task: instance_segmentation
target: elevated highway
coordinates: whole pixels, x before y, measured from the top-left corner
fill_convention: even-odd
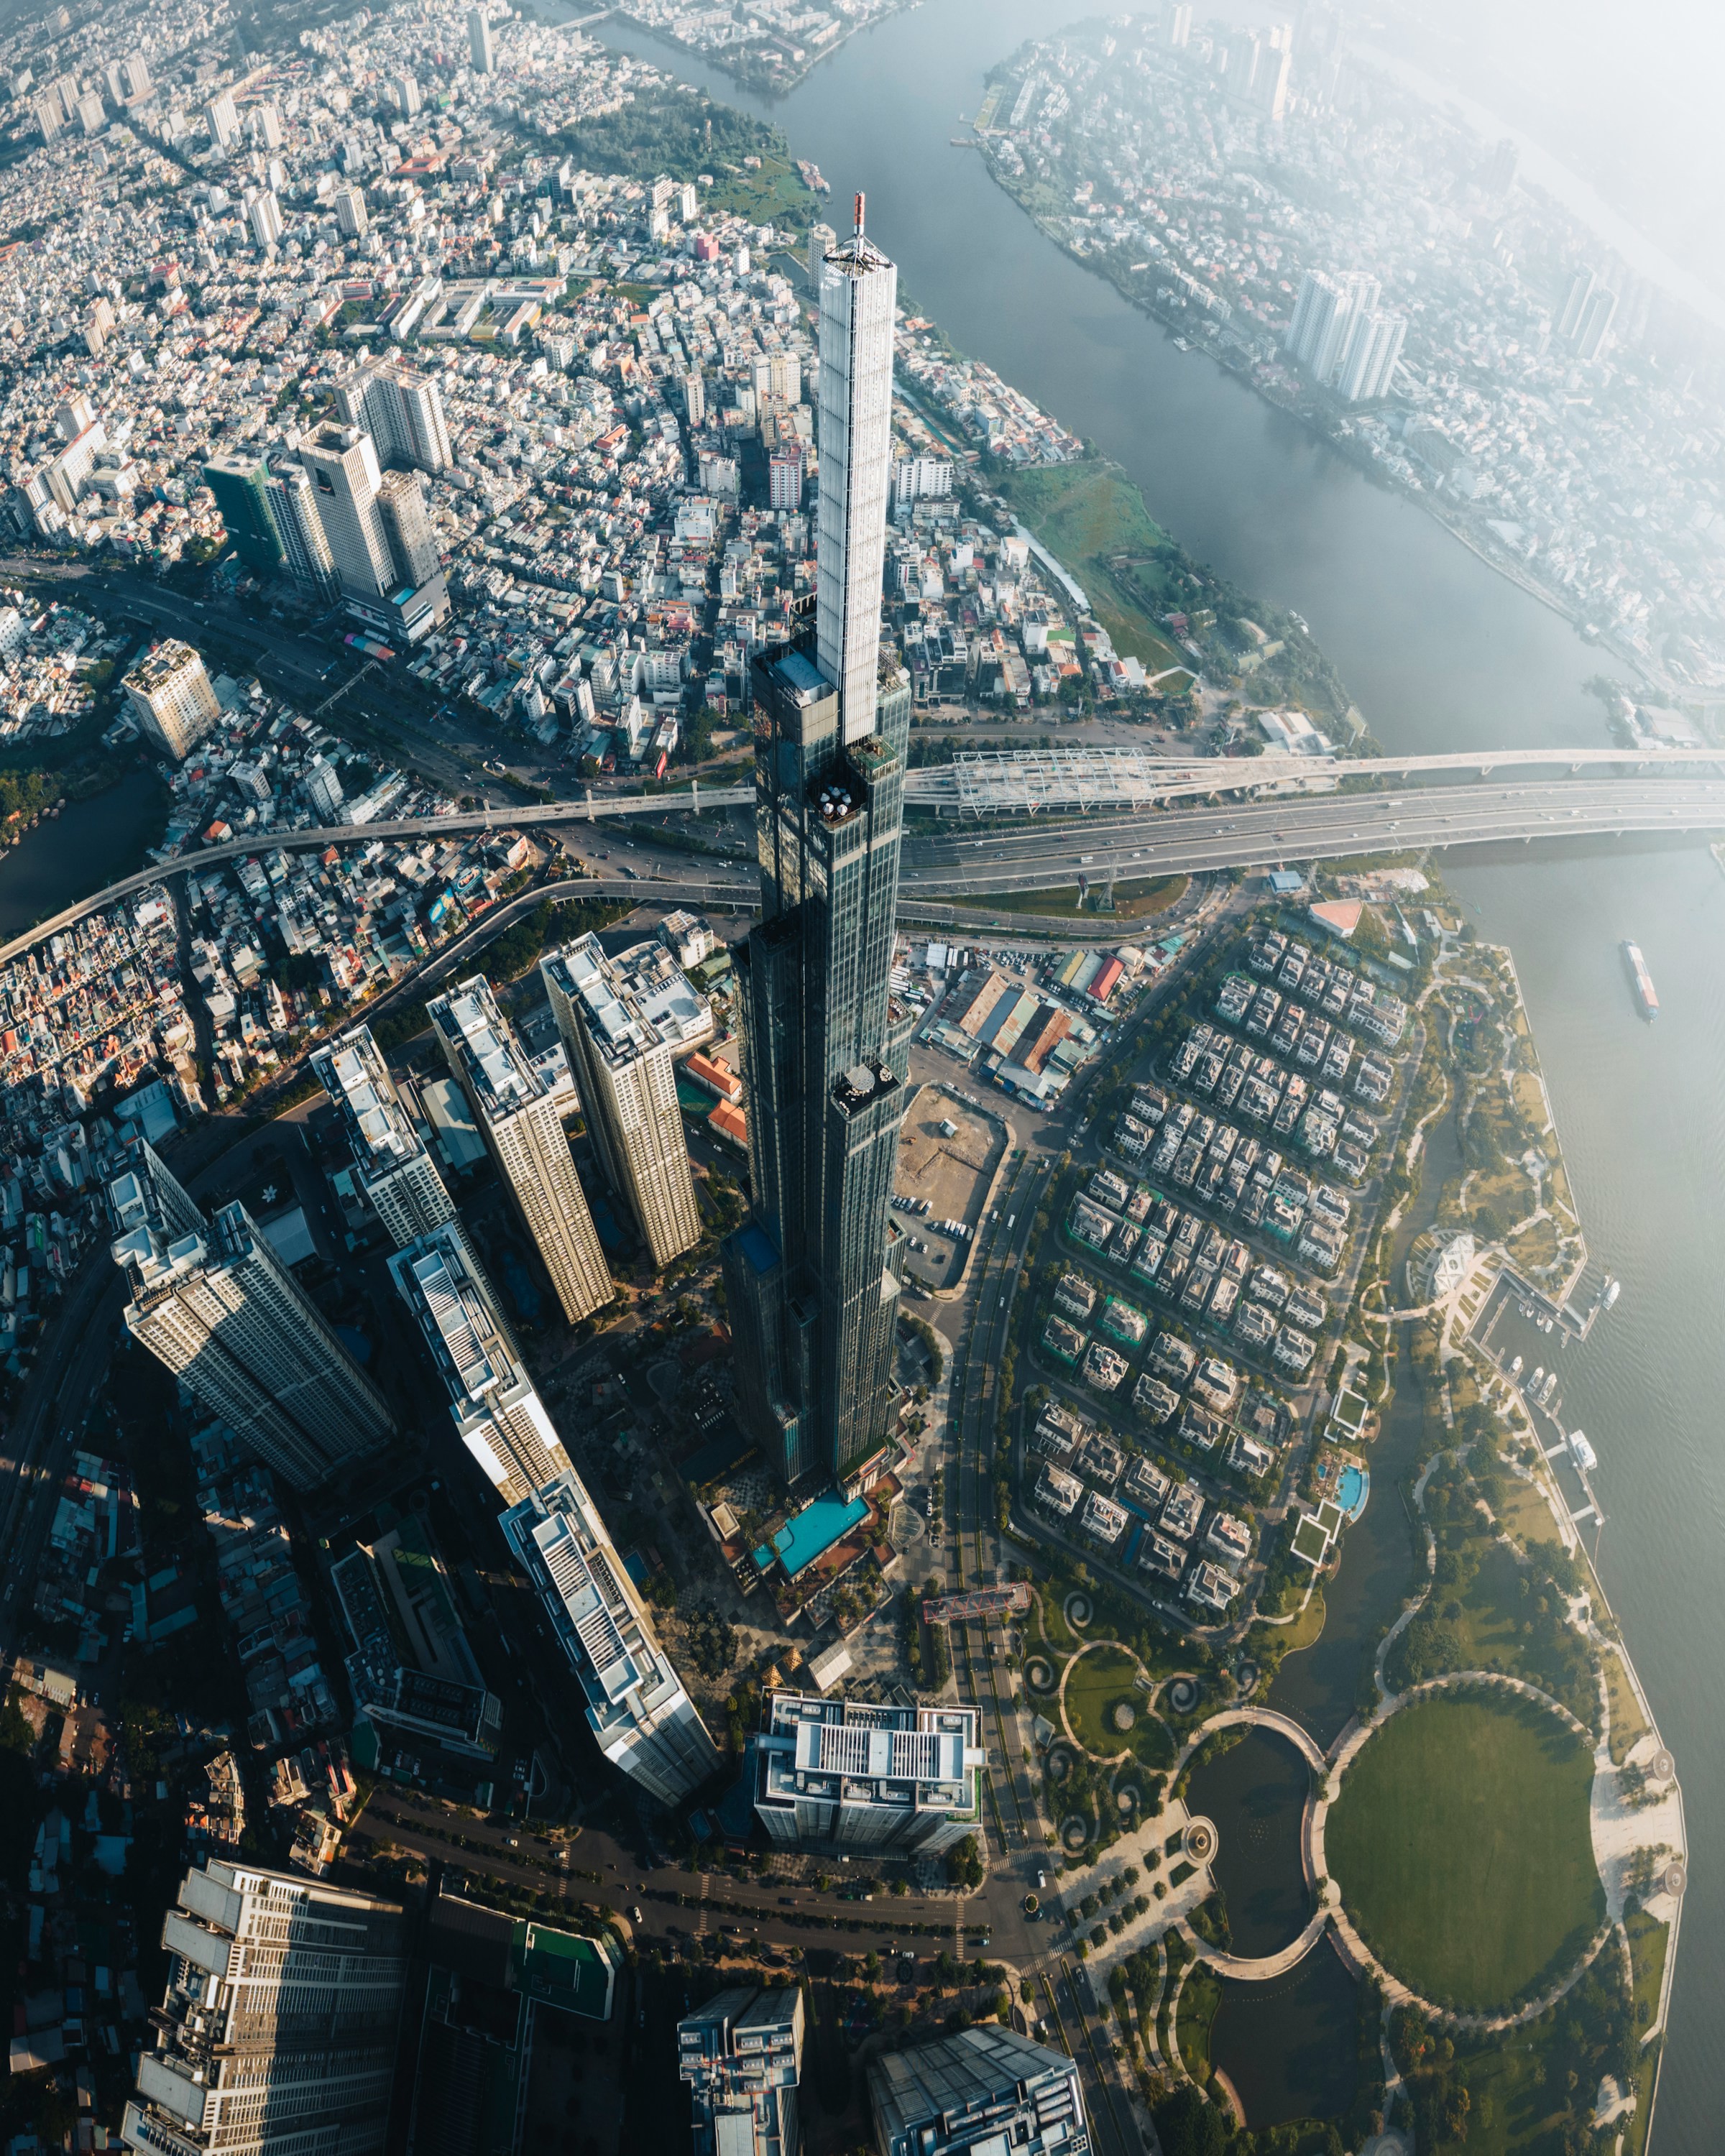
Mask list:
[[[1404,791],[1288,795],[1178,808],[1035,818],[978,833],[966,824],[906,839],[901,885],[906,897],[980,897],[1119,880],[1506,841],[1725,829],[1725,780],[1719,756],[1661,762],[1646,771],[1616,761],[1609,775],[1578,752],[1564,752],[1559,773],[1504,784],[1476,778],[1464,785],[1412,785]],[[255,834],[203,848],[120,880],[0,946],[1,963],[78,921],[168,876],[279,848],[292,850],[553,826],[572,834],[605,820],[683,814],[696,804],[688,793],[626,796]],[[660,858],[658,869],[598,879],[595,894],[680,896],[696,903],[747,899],[756,881],[748,865],[696,855]],[[697,803],[702,811],[751,805],[752,787],[701,790]]]

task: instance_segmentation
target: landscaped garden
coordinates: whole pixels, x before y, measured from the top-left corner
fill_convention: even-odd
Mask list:
[[[1065,1715],[1073,1736],[1095,1757],[1108,1759],[1129,1752],[1148,1767],[1165,1769],[1173,1763],[1174,1746],[1170,1732],[1152,1712],[1151,1694],[1142,1687],[1141,1666],[1133,1656],[1113,1645],[1100,1645],[1081,1654],[1070,1666],[1065,1691]]]
[[[1326,1860],[1358,1930],[1386,1968],[1427,1999],[1469,2010],[1506,2010],[1558,1979],[1584,1951],[1604,1917],[1604,1896],[1593,1855],[1588,1814],[1594,1765],[1586,1747],[1554,1714],[1529,1701],[1481,1690],[1428,1696],[1395,1713],[1370,1738],[1348,1768],[1326,1825]]]

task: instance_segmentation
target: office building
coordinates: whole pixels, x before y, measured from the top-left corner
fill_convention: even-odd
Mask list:
[[[495,71],[495,52],[494,34],[488,16],[481,6],[469,10],[467,20],[471,66],[475,73],[490,74]]]
[[[388,594],[398,582],[378,501],[382,475],[372,438],[356,425],[324,422],[300,439],[296,454],[311,476],[318,516],[342,593],[369,600]]]
[[[716,1748],[657,1640],[654,1627],[582,1481],[572,1471],[544,1486],[501,1517],[502,1532],[537,1591],[548,1620],[588,1700],[587,1721],[604,1757],[664,1804],[675,1804],[696,1789],[721,1763]]]
[[[1030,2156],[1086,2156],[1090,2144],[1076,2065],[1070,2057],[1005,2026],[988,2025],[880,2056],[870,2061],[868,2077],[870,2106],[878,2156],[948,2156],[948,2152],[1010,2150]]]
[[[1584,362],[1598,358],[1604,348],[1619,305],[1619,295],[1605,288],[1599,287],[1591,291],[1581,312],[1573,340],[1579,357]]]
[[[116,1233],[111,1255],[127,1276],[132,1297],[124,1313],[127,1329],[187,1389],[203,1413],[228,1423],[236,1436],[298,1490],[312,1488],[351,1460],[373,1449],[391,1430],[391,1416],[383,1399],[239,1204],[224,1205],[202,1226],[176,1233],[177,1207],[157,1191],[141,1191],[131,1176],[109,1194]]]
[[[340,231],[344,237],[353,238],[363,236],[368,228],[368,215],[363,188],[351,186],[338,188],[332,199]]]
[[[491,1291],[459,1226],[451,1221],[408,1245],[389,1260],[390,1274],[425,1341],[446,1389],[457,1433],[495,1489],[509,1505],[520,1504],[536,1489],[572,1471],[572,1463],[526,1370]]]
[[[683,2017],[677,2030],[678,2072],[691,2092],[694,2156],[799,2156],[798,2089],[804,2030],[803,1997],[799,1989],[742,1987],[725,1990]]]
[[[383,473],[377,499],[391,553],[399,580],[417,590],[431,583],[441,572],[438,544],[430,523],[419,474],[413,470],[392,470]]]
[[[614,961],[607,957],[597,937],[590,935],[541,960],[541,970],[595,1147],[607,1180],[632,1215],[656,1267],[662,1267],[697,1244],[701,1223],[676,1087],[672,1041],[649,1015],[655,993],[680,990],[689,1004],[698,1003],[668,952],[660,944],[642,943]]]
[[[334,598],[340,586],[334,559],[316,505],[316,488],[310,473],[299,463],[287,463],[280,471],[270,474],[268,497],[283,549],[285,571],[308,598],[319,601]]]
[[[459,1759],[489,1761],[499,1749],[503,1717],[501,1700],[489,1692],[455,1610],[453,1590],[440,1552],[423,1516],[411,1509],[367,1543],[359,1543],[331,1567],[330,1575],[353,1647],[345,1662],[355,1707],[375,1727],[434,1745]]]
[[[397,362],[379,361],[356,369],[336,382],[337,408],[344,422],[369,433],[382,462],[408,465],[434,475],[449,467],[453,459],[439,386],[434,379]]]
[[[372,2156],[384,2148],[407,1956],[403,1912],[397,1905],[319,1881],[215,1859],[187,1872],[162,1928],[169,1973],[151,2049],[139,2056],[136,2095],[126,2108],[121,2137],[128,2148],[165,2156],[305,2156],[312,2148],[332,2156]]]
[[[230,452],[214,455],[203,465],[204,482],[209,486],[236,553],[247,567],[261,575],[278,575],[285,567],[285,553],[270,497],[270,470],[263,457]]]
[[[768,1728],[755,1747],[757,1817],[774,1841],[788,1845],[880,1852],[940,1854],[980,1830],[980,1771],[986,1763],[974,1708],[882,1706],[780,1691],[773,1695]]]
[[[198,652],[177,639],[167,639],[153,648],[123,679],[122,685],[141,732],[177,761],[213,726],[220,716],[220,706]]]
[[[895,511],[903,513],[919,500],[947,500],[952,496],[953,468],[951,460],[923,456],[913,456],[897,459],[893,469],[893,489]]]
[[[205,108],[205,117],[212,143],[218,151],[226,152],[234,148],[240,140],[240,129],[234,100],[230,92],[223,90]]]
[[[574,1323],[609,1301],[615,1292],[557,1110],[544,1076],[536,1070],[498,1008],[489,982],[476,975],[428,1005],[428,1015],[450,1068],[468,1101],[484,1142],[546,1266],[566,1318]]]
[[[810,284],[818,290],[828,254],[837,246],[837,234],[833,227],[818,221],[810,226],[806,260],[807,275]]]
[[[442,1178],[401,1101],[369,1028],[361,1024],[317,1050],[311,1058],[311,1067],[335,1106],[351,1153],[355,1183],[399,1250],[434,1229],[457,1218]],[[318,764],[312,773],[334,775],[327,765]],[[336,781],[336,806],[341,805],[340,785]]]
[[[247,191],[243,199],[243,206],[256,247],[262,252],[279,245],[284,228],[279,201],[273,190]]]
[[[911,681],[901,666],[881,666],[880,615],[891,439],[895,266],[864,235],[860,197],[854,234],[827,254],[820,280],[818,587],[816,635],[761,654],[752,663],[762,920],[737,951],[753,1217],[725,1246],[725,1277],[737,1353],[737,1409],[745,1428],[788,1482],[815,1475],[855,1490],[872,1480],[886,1455],[903,1243],[889,1212],[906,1090],[910,1014],[891,1000]]]

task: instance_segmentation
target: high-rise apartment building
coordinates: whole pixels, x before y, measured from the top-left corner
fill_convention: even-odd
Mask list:
[[[124,1314],[127,1329],[189,1390],[203,1412],[225,1421],[238,1437],[298,1490],[312,1488],[350,1460],[374,1448],[391,1430],[387,1403],[239,1204],[224,1205],[200,1227],[176,1233],[177,1206],[157,1190],[141,1190],[131,1175],[109,1193],[116,1232],[111,1255],[127,1276],[132,1296]]]
[[[743,1986],[723,1991],[685,2015],[677,2030],[678,2076],[691,2088],[694,2156],[798,2156],[801,2138],[798,2097],[804,2031],[803,1995],[798,1989]]]
[[[249,567],[261,575],[280,574],[285,564],[285,552],[270,499],[270,473],[263,457],[239,451],[215,454],[203,465],[203,475],[238,556]]]
[[[692,1248],[701,1236],[701,1222],[677,1093],[671,1041],[650,1015],[654,990],[662,974],[683,981],[668,951],[646,942],[614,960],[608,958],[597,937],[590,935],[541,960],[541,970],[595,1147],[608,1181],[633,1216],[657,1268]]]
[[[1361,314],[1353,323],[1348,349],[1337,377],[1336,385],[1340,394],[1349,402],[1366,401],[1388,396],[1406,335],[1406,318],[1374,310]]]
[[[804,451],[800,443],[782,444],[771,451],[768,460],[768,507],[776,514],[793,514],[801,508],[804,477]]]
[[[893,468],[893,492],[895,510],[902,513],[920,500],[944,500],[952,497],[953,470],[951,460],[925,456],[911,456],[897,459]]]
[[[225,152],[234,147],[240,139],[240,127],[234,100],[230,92],[224,90],[208,103],[204,112],[212,142],[218,151]]]
[[[428,1015],[449,1066],[468,1101],[484,1142],[546,1265],[567,1320],[575,1322],[610,1301],[615,1291],[554,1100],[499,1009],[489,982],[476,975],[428,1005]]]
[[[542,1486],[573,1471],[569,1458],[525,1368],[490,1287],[459,1225],[450,1222],[409,1245],[390,1260],[389,1270],[428,1346],[448,1392],[458,1435],[506,1503],[519,1504]]]
[[[145,734],[177,761],[182,759],[220,718],[220,706],[199,654],[187,644],[170,638],[156,645],[124,678],[122,685],[134,714]]]
[[[587,1720],[604,1757],[663,1802],[673,1804],[700,1785],[719,1764],[718,1750],[658,1641],[656,1633],[583,1484],[572,1471],[545,1486],[501,1517],[502,1532],[538,1592],[547,1618],[588,1700]]]
[[[867,2083],[878,2156],[942,2156],[970,2148],[1060,2151],[1060,2156],[1086,2156],[1091,2144],[1076,2066],[1071,2057],[999,2025],[987,2025],[890,2053],[882,2053],[870,2062]]]
[[[169,1241],[203,1231],[206,1224],[203,1213],[145,1139],[133,1137],[122,1150],[122,1169],[108,1184],[106,1193],[116,1233],[122,1235],[141,1225],[156,1225]]]
[[[441,567],[437,542],[427,510],[420,475],[416,470],[392,470],[383,473],[377,500],[391,552],[399,578],[417,590],[428,584],[440,573]]]
[[[316,505],[316,488],[311,475],[300,463],[289,463],[279,472],[270,474],[268,501],[282,546],[286,572],[312,598],[326,599],[334,597],[339,583],[333,557]]]
[[[444,1182],[390,1077],[383,1056],[367,1027],[361,1024],[319,1049],[311,1058],[311,1066],[338,1112],[351,1153],[357,1184],[399,1250],[457,1217]]]
[[[1605,287],[1592,290],[1582,311],[1573,339],[1579,356],[1584,362],[1598,358],[1604,347],[1619,306],[1619,295]]]
[[[417,80],[412,74],[404,73],[389,81],[389,94],[398,110],[403,116],[410,118],[417,116],[422,108],[422,97]]]
[[[880,620],[891,434],[895,267],[864,235],[860,197],[855,234],[828,252],[821,277],[817,635],[755,659],[757,839],[763,918],[738,952],[753,1218],[725,1247],[728,1307],[737,1347],[737,1403],[744,1426],[788,1482],[816,1474],[860,1487],[885,1449],[903,1245],[889,1212],[905,1094],[910,1016],[891,1000],[911,683],[900,665],[881,666]]]
[[[495,49],[492,27],[484,7],[476,7],[468,11],[467,20],[471,66],[476,74],[489,74],[495,71]]]
[[[1358,320],[1377,310],[1378,281],[1364,272],[1335,275],[1308,270],[1302,277],[1284,345],[1290,356],[1320,384],[1330,386],[1343,367]]]
[[[346,424],[361,428],[371,435],[383,461],[410,465],[433,475],[449,468],[453,458],[439,386],[434,378],[394,361],[381,361],[355,369],[336,382],[337,408]]]
[[[284,228],[279,201],[273,189],[247,191],[243,199],[243,207],[256,246],[261,252],[280,244]]]
[[[384,2148],[394,2064],[396,2034],[408,1961],[403,1913],[398,1906],[317,1880],[215,1860],[187,1872],[162,1929],[169,1964],[166,1994],[156,2020],[155,2048],[139,2056],[136,2097],[126,2106],[121,2134],[129,2148],[167,2156],[303,2156],[314,2148],[333,2156],[371,2156]]]
[[[1555,324],[1556,335],[1565,340],[1573,340],[1580,326],[1583,313],[1594,290],[1596,280],[1593,271],[1584,269],[1573,274]]]
[[[980,1769],[987,1763],[974,1707],[879,1706],[780,1691],[773,1696],[768,1730],[756,1746],[755,1815],[774,1841],[790,1845],[938,1854],[979,1830],[981,1821]]]
[[[345,187],[336,190],[333,200],[339,230],[344,237],[353,238],[363,236],[368,228],[368,214],[363,189],[357,187]]]
[[[382,475],[372,438],[356,425],[324,422],[300,439],[296,454],[313,481],[315,504],[337,578],[344,593],[368,601],[389,593],[395,586],[395,571],[378,501]]]
[[[327,824],[339,820],[345,798],[341,780],[334,765],[319,755],[307,769],[303,782],[307,798],[321,823]]]

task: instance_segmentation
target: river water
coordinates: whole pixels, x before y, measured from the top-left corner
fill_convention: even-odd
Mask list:
[[[977,153],[950,146],[980,101],[983,72],[1023,40],[1102,11],[1068,0],[937,0],[856,36],[784,100],[764,101],[614,18],[598,27],[608,43],[669,62],[681,77],[784,126],[796,151],[821,164],[839,205],[866,189],[870,229],[901,264],[904,288],[952,337],[1118,461],[1142,486],[1150,510],[1189,550],[1240,586],[1303,613],[1386,748],[1411,752],[1506,742],[1603,744],[1603,713],[1581,690],[1601,659],[1561,618],[1489,570],[1419,510],[1380,489],[1199,353],[1178,354],[1164,331],[1059,252],[989,179]],[[1661,2156],[1712,2149],[1725,2107],[1725,2051],[1707,2038],[1707,1999],[1725,1985],[1725,1877],[1712,1858],[1725,1825],[1725,1599],[1712,1595],[1725,1522],[1725,879],[1702,848],[1456,856],[1447,874],[1486,934],[1513,949],[1593,1255],[1625,1281],[1621,1302],[1585,1346],[1564,1350],[1563,1400],[1599,1452],[1603,1574],[1681,1775],[1694,1858],[1660,2114]],[[1632,1008],[1617,947],[1625,935],[1642,944],[1664,1004],[1656,1025],[1643,1025]]]

